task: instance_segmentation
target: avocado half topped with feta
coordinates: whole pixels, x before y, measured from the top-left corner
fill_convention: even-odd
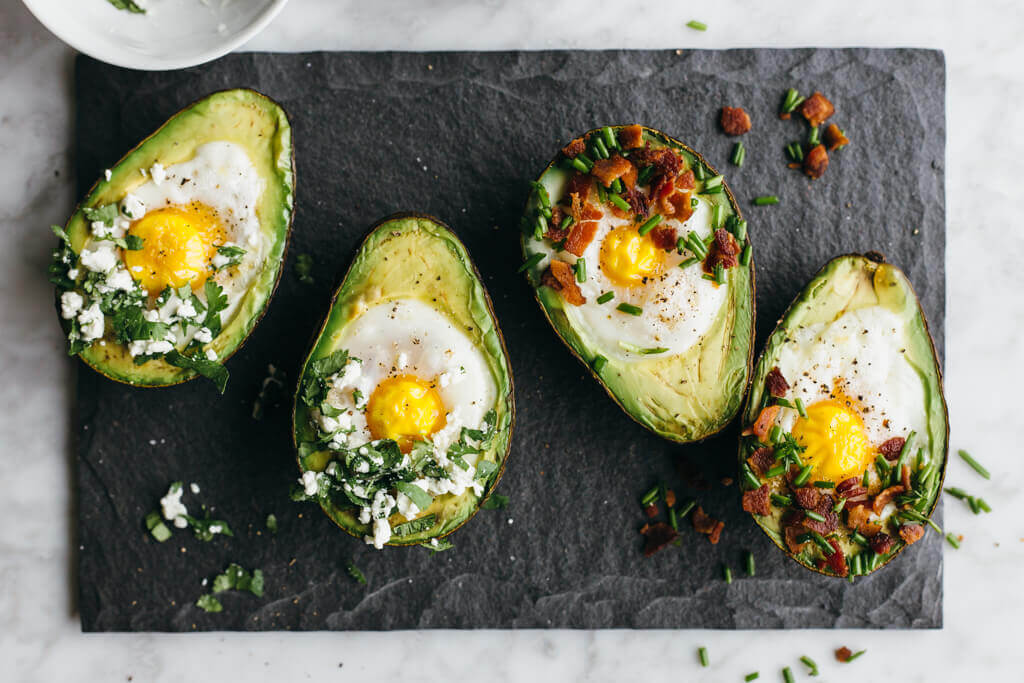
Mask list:
[[[523,265],[546,317],[576,357],[586,364],[612,397],[636,421],[664,438],[683,443],[702,439],[721,430],[739,410],[749,374],[753,336],[754,281],[747,227],[723,178],[690,148],[658,131],[637,125],[596,129],[568,144],[535,183],[522,224]]]
[[[294,497],[317,501],[328,516],[343,529],[375,546],[427,544],[438,549],[441,539],[470,519],[499,480],[509,451],[514,412],[511,373],[504,344],[486,290],[464,246],[446,226],[429,216],[402,214],[385,219],[370,231],[335,295],[329,312],[302,371],[294,411],[294,435],[302,475]]]
[[[222,392],[228,376],[222,364],[245,340],[262,315],[277,284],[290,230],[293,210],[294,180],[290,122],[277,103],[249,89],[217,92],[183,109],[127,154],[98,181],[64,227],[53,227],[61,241],[49,271],[57,290],[57,308],[68,339],[69,351],[109,378],[140,386],[162,386],[180,383],[201,374],[214,380]]]
[[[865,575],[879,568],[926,533],[940,491],[947,458],[948,423],[939,365],[923,313],[906,275],[876,254],[842,256],[831,261],[815,276],[779,322],[757,364],[745,410],[739,453],[744,508],[785,553],[809,569],[835,576]]]

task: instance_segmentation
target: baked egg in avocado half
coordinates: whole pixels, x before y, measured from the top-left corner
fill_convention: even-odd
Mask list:
[[[402,213],[384,220],[369,231],[333,300],[325,321],[302,369],[294,409],[294,436],[302,475],[293,498],[317,501],[330,519],[347,532],[375,546],[424,544],[434,548],[444,547],[441,540],[473,516],[500,478],[509,452],[514,414],[512,379],[506,349],[485,287],[462,242],[443,224],[432,217]]]
[[[742,419],[739,455],[744,508],[785,553],[809,569],[840,577],[870,574],[925,534],[940,490],[947,458],[948,425],[939,365],[923,313],[906,275],[877,254],[840,256],[827,264],[793,302],[773,332],[757,364]]]
[[[749,375],[754,317],[754,277],[747,228],[725,180],[694,151],[659,131],[637,125],[595,129],[568,144],[534,184],[522,223],[523,266],[542,309],[559,336],[627,414],[654,433],[679,443],[705,439],[722,429],[738,412]]]
[[[70,353],[111,379],[139,386],[163,386],[181,383],[201,374],[214,380],[222,393],[228,376],[222,363],[244,342],[262,315],[276,287],[289,236],[293,211],[294,179],[291,131],[286,113],[273,101],[252,90],[228,90],[211,95],[183,109],[128,153],[97,182],[63,228],[53,226],[60,240],[49,273],[56,288],[58,314],[68,339]]]

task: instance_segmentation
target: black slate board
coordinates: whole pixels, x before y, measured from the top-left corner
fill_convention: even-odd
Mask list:
[[[297,157],[297,210],[287,269],[267,315],[242,351],[228,363],[232,378],[223,398],[203,380],[164,390],[138,390],[109,382],[84,367],[78,375],[78,447],[81,615],[83,631],[234,629],[940,627],[942,620],[942,543],[932,532],[883,571],[853,584],[812,574],[780,555],[740,509],[737,488],[716,483],[734,470],[734,429],[706,444],[682,447],[657,439],[627,418],[569,356],[548,326],[520,275],[516,225],[530,180],[568,138],[599,124],[643,122],[692,145],[725,172],[750,221],[758,278],[758,349],[788,302],[828,257],[876,248],[904,268],[919,292],[941,354],[944,317],[944,58],[934,50],[791,50],[441,53],[239,54],[187,71],[145,73],[113,68],[83,57],[77,62],[77,169],[81,193],[107,166],[179,108],[214,90],[245,85],[279,100],[291,114]],[[485,510],[452,537],[457,549],[433,556],[421,548],[376,551],[338,531],[314,506],[289,503],[286,490],[297,475],[289,434],[289,397],[258,423],[249,414],[269,362],[294,377],[336,282],[369,224],[399,209],[429,212],[450,223],[464,239],[486,280],[512,356],[519,412],[510,464],[498,490],[512,499],[507,511]],[[790,86],[829,95],[853,144],[835,155],[825,178],[814,183],[785,167],[784,146],[805,133],[802,124],[775,116],[781,95]],[[714,547],[684,524],[683,545],[646,560],[641,557],[639,493],[661,478],[728,523],[721,543]],[[185,496],[191,507],[205,502],[234,526],[237,537],[202,544],[183,531],[161,546],[146,535],[141,520],[174,479],[200,483],[201,494]],[[207,615],[192,605],[209,578],[231,561],[264,569],[267,595],[225,594],[223,613]],[[726,163],[733,142],[717,129],[717,110],[724,104],[745,106],[754,119],[745,166],[738,170]],[[681,457],[702,467],[714,490],[688,491],[675,468]],[[292,266],[298,253],[315,255],[314,285],[299,284]],[[757,557],[757,578],[741,577],[741,557],[747,548]],[[771,192],[783,198],[779,207],[752,208],[750,198]],[[344,570],[349,557],[367,574],[368,586],[356,584]],[[738,580],[727,586],[720,578],[721,563],[731,564]],[[281,521],[276,537],[262,528],[270,511]]]

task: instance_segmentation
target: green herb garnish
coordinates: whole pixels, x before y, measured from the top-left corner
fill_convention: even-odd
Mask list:
[[[490,495],[481,506],[481,509],[493,510],[492,509],[502,510],[508,508],[509,498],[510,497],[495,493],[491,493]]]
[[[636,316],[640,316],[642,313],[642,308],[625,302],[621,302],[623,303],[618,304],[616,308],[619,311],[631,315]]]
[[[224,393],[229,376],[229,372],[223,365],[199,356],[187,356],[176,350],[172,350],[163,357],[166,362],[180,368],[194,371],[203,376],[213,381],[219,393]]]
[[[757,196],[753,201],[754,205],[758,206],[775,205],[779,203],[780,201],[778,197],[774,195]]]
[[[961,449],[957,451],[961,458],[980,475],[987,480],[992,479],[989,471],[985,468],[969,454],[966,450]]]
[[[294,266],[294,270],[300,283],[308,285],[312,285],[314,281],[311,273],[314,263],[312,256],[307,253],[300,253],[297,257]]]
[[[367,580],[362,572],[350,559],[346,566],[346,570],[349,575],[360,584],[367,585]]]
[[[694,30],[699,31],[706,31],[708,27],[705,23],[697,20],[691,20],[687,22],[686,26]]]

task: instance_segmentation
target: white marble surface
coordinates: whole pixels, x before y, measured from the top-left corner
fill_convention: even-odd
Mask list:
[[[948,255],[947,393],[951,412],[951,447],[969,447],[996,475],[985,483],[953,455],[946,480],[983,494],[996,511],[977,520],[957,500],[946,501],[947,526],[967,536],[960,552],[946,548],[944,630],[929,632],[457,632],[151,635],[81,635],[74,610],[73,505],[68,431],[74,364],[66,358],[44,273],[53,241],[46,226],[64,221],[74,200],[70,174],[72,53],[35,22],[16,0],[0,0],[0,232],[5,242],[0,258],[0,681],[354,680],[519,680],[598,681],[673,680],[737,681],[754,669],[771,682],[787,664],[804,680],[798,656],[806,653],[821,663],[824,680],[1021,680],[1018,618],[1024,611],[1024,516],[1014,515],[1024,483],[1017,426],[1024,366],[1016,355],[1024,327],[1024,246],[1016,213],[1024,162],[1017,136],[1024,126],[1023,17],[1016,2],[959,3],[933,0],[793,3],[649,1],[640,12],[625,2],[533,0],[293,0],[270,28],[247,47],[266,50],[349,49],[477,49],[578,47],[919,46],[945,49],[948,67]],[[855,664],[840,666],[829,653],[843,644],[869,651]],[[697,645],[708,646],[713,665],[701,670],[694,659]],[[693,17],[710,25],[706,34],[684,28]]]

